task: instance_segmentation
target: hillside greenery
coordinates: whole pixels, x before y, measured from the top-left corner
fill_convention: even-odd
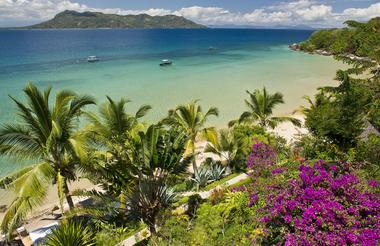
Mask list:
[[[173,15],[159,16],[151,16],[146,14],[134,15],[128,15],[106,14],[98,12],[88,12],[78,13],[80,12],[66,10],[56,15],[53,19],[35,25],[24,27],[30,29],[51,29],[74,28],[205,28],[205,26],[195,23],[182,17]]]

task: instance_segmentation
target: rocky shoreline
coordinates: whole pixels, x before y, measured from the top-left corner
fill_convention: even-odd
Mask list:
[[[293,43],[288,46],[290,50],[297,51],[306,52],[310,54],[314,54],[326,56],[331,56],[336,55],[332,53],[332,52],[321,49],[319,49],[312,51],[308,51],[302,50],[301,45],[298,43]],[[352,54],[339,54],[338,56],[342,57],[347,58],[353,61],[374,62],[377,62],[368,57],[362,57]]]

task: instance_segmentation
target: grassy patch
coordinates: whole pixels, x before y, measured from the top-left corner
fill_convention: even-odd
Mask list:
[[[182,197],[177,201],[174,203],[173,202],[173,207],[175,207],[175,208],[180,206],[188,202],[189,198],[187,195],[186,197]]]

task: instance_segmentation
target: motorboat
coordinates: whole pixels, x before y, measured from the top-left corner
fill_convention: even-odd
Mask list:
[[[87,61],[90,62],[96,62],[101,60],[96,56],[88,56]]]
[[[165,66],[172,65],[172,61],[167,59],[165,59],[161,61],[160,66]]]

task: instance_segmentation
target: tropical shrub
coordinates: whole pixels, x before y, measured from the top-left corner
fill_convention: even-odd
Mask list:
[[[376,187],[371,187],[366,184],[346,168],[341,169],[340,165],[329,165],[323,161],[319,161],[313,164],[306,163],[300,166],[299,178],[290,181],[284,186],[274,185],[270,187],[270,192],[266,199],[266,214],[260,219],[268,228],[269,232],[264,242],[272,244],[299,245],[377,245],[380,241],[380,200],[376,189],[377,183],[372,181],[371,185]]]
[[[366,170],[367,170],[369,175],[373,177],[379,177],[380,173],[379,174],[380,168],[380,137],[375,135],[370,135],[366,141],[361,141],[358,145],[357,150],[357,154],[356,158],[360,161],[364,161],[366,165],[365,166]]]
[[[114,223],[107,222],[109,223],[100,222],[96,223],[96,227],[100,229],[100,231],[96,233],[96,238],[95,236],[96,244],[96,245],[107,246],[114,246],[116,245],[127,238],[135,232],[136,232],[144,228],[145,228],[145,224],[140,221],[132,222],[131,220],[126,226],[121,226],[119,227]]]
[[[61,223],[57,228],[52,229],[52,233],[47,236],[47,239],[44,245],[51,246],[74,245],[77,246],[88,246],[95,245],[94,236],[95,236],[90,227],[85,225],[80,222],[69,220],[70,221],[65,221]]]
[[[214,205],[222,201],[224,197],[226,192],[225,188],[219,186],[212,190],[209,199],[210,203]]]
[[[190,217],[194,217],[196,213],[196,211],[202,202],[203,201],[202,197],[198,194],[194,194],[189,197],[187,204],[188,205],[187,208],[186,214],[190,216]]]
[[[247,167],[248,169],[252,169],[256,175],[268,175],[268,172],[271,167],[275,165],[276,161],[276,153],[272,146],[271,146],[259,141],[252,145],[252,150],[247,162]]]
[[[256,207],[247,207],[249,199],[247,193],[239,192],[227,192],[223,200],[214,205],[209,202],[202,203],[196,212],[196,216],[190,220],[183,216],[174,216],[167,220],[160,230],[157,235],[150,240],[149,245],[216,245],[250,245],[253,243],[259,243],[260,237],[263,231],[257,228],[259,223],[256,214]]]

